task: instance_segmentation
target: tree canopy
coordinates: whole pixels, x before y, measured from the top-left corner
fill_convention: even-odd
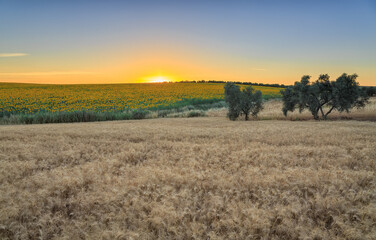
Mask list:
[[[262,95],[261,91],[256,91],[250,86],[246,87],[241,91],[239,86],[233,83],[226,83],[225,87],[225,99],[229,106],[228,117],[232,120],[236,120],[240,114],[245,114],[245,120],[249,120],[249,116],[250,114],[255,117],[257,117],[257,115],[262,109]]]
[[[321,74],[315,82],[310,83],[310,76],[306,75],[303,76],[300,82],[297,82],[292,86],[282,90],[283,110],[285,117],[289,111],[293,112],[297,108],[301,113],[304,109],[308,109],[316,120],[320,119],[320,112],[322,119],[327,119],[327,116],[334,110],[341,112],[345,111],[347,112],[354,107],[364,107],[369,98],[365,89],[360,88],[358,83],[356,82],[357,74],[349,75],[344,73],[334,81],[330,81],[330,78],[328,74]],[[325,113],[324,107],[328,107]]]

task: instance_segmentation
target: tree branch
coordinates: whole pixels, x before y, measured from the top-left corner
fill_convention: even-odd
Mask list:
[[[334,106],[332,106],[330,110],[325,114],[324,118],[326,119],[328,115],[328,114],[332,113],[331,112],[334,108]]]

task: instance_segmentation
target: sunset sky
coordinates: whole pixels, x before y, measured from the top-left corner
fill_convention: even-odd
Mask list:
[[[249,0],[183,1],[153,0],[123,1],[67,0],[63,1],[31,0],[0,0],[0,82],[27,82],[65,84],[78,83],[126,83],[159,81],[202,80],[247,81],[254,82],[291,84],[306,73],[316,79],[320,73],[327,73],[334,79],[344,72],[351,74],[358,73],[360,85],[376,85],[376,0],[302,1],[256,1]]]

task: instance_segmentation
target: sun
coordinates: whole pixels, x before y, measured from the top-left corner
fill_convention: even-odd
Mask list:
[[[158,77],[153,77],[151,81],[151,82],[156,83],[161,83],[170,81],[165,77],[161,76],[160,76],[156,76]]]
[[[164,76],[154,76],[150,77],[144,78],[145,82],[150,83],[162,83],[169,82],[172,80],[168,77]]]

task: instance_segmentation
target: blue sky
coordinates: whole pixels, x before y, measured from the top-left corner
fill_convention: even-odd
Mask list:
[[[177,80],[197,80],[201,79],[234,80],[291,84],[305,74],[312,75],[314,79],[321,73],[328,73],[334,78],[344,72],[351,73],[358,72],[360,84],[376,86],[376,1],[190,1],[37,1],[0,0],[0,81],[71,83],[78,82],[92,83],[103,82],[136,82],[146,76],[162,74]],[[23,56],[8,56],[17,53]]]

